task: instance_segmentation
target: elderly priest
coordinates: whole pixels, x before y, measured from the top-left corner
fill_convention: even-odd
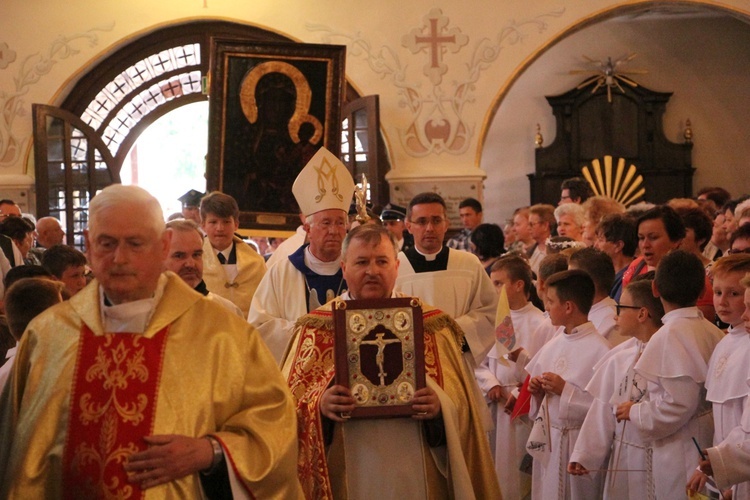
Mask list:
[[[355,400],[347,387],[335,384],[333,305],[329,303],[298,320],[284,368],[297,408],[300,453],[298,471],[306,497],[319,499],[376,498],[501,498],[485,432],[477,417],[479,404],[471,388],[472,378],[461,358],[462,331],[452,319],[438,310],[426,307],[423,314],[426,387],[416,390],[411,401],[412,416],[383,419],[347,419],[348,414],[355,410]],[[345,239],[341,265],[350,290],[341,299],[382,299],[396,296],[393,292],[399,263],[394,241],[384,227],[364,224],[352,230]]]
[[[260,336],[242,319],[190,289],[175,273],[161,271],[170,243],[159,202],[144,190],[134,186],[113,185],[101,191],[90,202],[89,229],[83,233],[96,279],[70,300],[46,311],[30,323],[18,349],[14,370],[0,400],[0,498],[227,498],[301,498],[301,490],[294,474],[297,454],[294,407],[286,385]]]

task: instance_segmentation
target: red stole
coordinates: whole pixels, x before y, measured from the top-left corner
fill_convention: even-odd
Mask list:
[[[297,351],[291,367],[288,382],[291,392],[296,402],[298,422],[298,474],[306,499],[332,499],[332,494],[327,464],[320,408],[320,398],[333,380],[335,369],[333,320],[331,311],[315,310],[307,316],[308,322],[302,321]],[[443,380],[436,340],[433,335],[425,331],[425,372],[442,386]],[[425,313],[425,319],[431,313]]]
[[[144,492],[138,485],[129,483],[123,465],[131,454],[147,449],[142,437],[152,435],[156,406],[156,401],[168,326],[149,339],[139,334],[121,333],[96,335],[84,324],[80,336],[72,388],[68,429],[63,459],[63,474],[64,494],[66,498],[109,498],[132,499],[143,498]]]

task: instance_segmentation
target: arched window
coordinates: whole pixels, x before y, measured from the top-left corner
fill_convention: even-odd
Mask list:
[[[207,99],[204,93],[209,67],[210,42],[213,37],[235,37],[263,42],[294,42],[280,34],[254,27],[231,22],[206,20],[162,28],[128,43],[97,64],[78,81],[59,108],[34,104],[34,125],[37,193],[37,217],[51,215],[59,218],[66,229],[68,244],[82,247],[82,231],[86,227],[88,200],[106,185],[120,181],[120,171],[129,151],[141,133],[156,120],[178,107]],[[346,104],[360,97],[358,93],[347,83],[345,99]]]

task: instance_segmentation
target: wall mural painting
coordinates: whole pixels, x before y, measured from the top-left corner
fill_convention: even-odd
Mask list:
[[[96,46],[99,42],[98,32],[111,31],[116,24],[112,23],[108,26],[93,28],[84,32],[68,36],[60,36],[52,42],[46,52],[28,55],[15,65],[17,54],[6,42],[0,42],[0,71],[10,71],[14,66],[19,69],[13,79],[14,85],[12,89],[0,89],[0,167],[16,166],[31,134],[20,135],[12,129],[17,118],[30,113],[29,105],[23,99],[30,89],[49,73],[57,62],[79,54],[82,51],[75,47],[80,40],[86,40],[90,48]]]
[[[397,131],[404,149],[410,156],[419,157],[442,153],[460,155],[467,151],[475,126],[466,119],[466,107],[476,99],[474,89],[482,73],[497,59],[504,48],[521,43],[529,31],[543,32],[548,28],[547,19],[561,17],[566,9],[547,13],[519,22],[512,20],[492,38],[481,38],[470,46],[470,37],[462,32],[460,27],[450,26],[450,19],[438,8],[433,8],[423,19],[421,24],[402,37],[402,48],[408,49],[413,57],[422,59],[422,76],[408,74],[407,69],[412,58],[402,57],[399,48],[388,46],[374,47],[371,42],[358,33],[352,34],[337,32],[326,26],[314,24],[307,24],[308,30],[323,33],[323,41],[327,43],[344,38],[351,56],[364,58],[372,71],[383,78],[388,78],[400,95],[399,105],[409,113],[410,125]]]

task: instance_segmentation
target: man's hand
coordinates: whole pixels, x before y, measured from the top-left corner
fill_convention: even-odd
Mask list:
[[[699,470],[695,470],[688,482],[686,486],[688,492],[688,496],[692,496],[696,493],[703,490],[704,487],[708,478],[704,473]]]
[[[142,489],[146,489],[173,481],[209,468],[213,458],[213,449],[211,443],[205,438],[195,438],[179,435],[155,435],[142,438],[150,446],[145,450],[131,455],[124,465],[125,470],[131,483],[139,483]]]
[[[542,376],[541,386],[544,391],[552,394],[561,395],[565,386],[565,380],[557,374],[550,372],[544,372]]]
[[[355,401],[349,389],[340,385],[334,385],[326,390],[321,397],[320,404],[320,411],[323,416],[337,422],[344,422],[348,419],[348,415],[355,409]]]
[[[487,392],[487,398],[492,402],[496,402],[500,401],[503,397],[503,393],[502,389],[500,385],[497,385],[493,387]]]
[[[708,476],[713,476],[713,473],[712,466],[710,461],[711,460],[707,458],[706,460],[700,460],[699,465],[699,467],[701,471],[702,472]],[[703,450],[704,455],[708,457],[707,451]]]
[[[577,462],[570,462],[567,467],[567,472],[573,475],[579,476],[588,474],[589,472],[583,465]]]
[[[630,409],[635,403],[631,401],[627,401],[618,405],[616,412],[616,418],[618,422],[630,420]]]
[[[528,389],[531,394],[537,395],[543,393],[542,382],[543,381],[542,376],[536,376],[538,377],[533,377],[529,379]]]
[[[520,347],[510,352],[506,355],[507,359],[513,362],[517,362],[518,358],[520,354],[524,347]]]
[[[412,408],[416,413],[411,417],[420,420],[429,420],[437,418],[441,415],[441,407],[439,399],[434,390],[428,387],[425,387],[416,391],[412,400]]]
[[[512,394],[510,394],[504,406],[504,412],[507,414],[511,414],[514,408],[517,398]]]

